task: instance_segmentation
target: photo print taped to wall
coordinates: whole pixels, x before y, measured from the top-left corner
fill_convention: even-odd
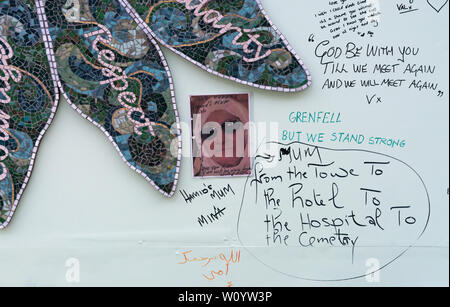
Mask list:
[[[192,127],[192,142],[193,174],[194,178],[219,177],[248,176],[252,174],[251,160],[250,153],[251,147],[250,94],[229,94],[225,95],[210,95],[190,96]]]

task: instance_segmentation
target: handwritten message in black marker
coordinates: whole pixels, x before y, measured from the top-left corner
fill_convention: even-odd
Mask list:
[[[379,20],[381,13],[378,1],[358,0],[359,1],[345,0],[334,0],[332,1],[327,1],[327,6],[316,12],[315,17],[318,20],[321,30],[328,32],[335,39],[348,34],[353,33],[363,37],[367,36],[371,37],[374,35],[374,31],[379,25]]]
[[[370,105],[375,105],[384,102],[383,98],[376,93],[381,89],[406,89],[420,93],[427,93],[436,97],[443,97],[445,93],[445,87],[436,79],[435,75],[439,69],[435,63],[428,63],[419,61],[423,48],[412,45],[393,45],[359,44],[352,42],[341,44],[333,43],[329,40],[323,40],[316,45],[315,54],[322,68],[322,72],[325,77],[322,83],[322,90],[339,90],[361,88],[367,91],[365,102]]]
[[[185,189],[180,189],[179,193],[181,194],[186,204],[193,204],[197,200],[205,198],[214,201],[219,201],[225,199],[230,195],[236,195],[233,187],[229,184],[225,186],[218,188],[211,184],[207,184],[205,183],[201,189],[197,189],[192,191],[189,191]]]
[[[429,220],[430,205],[427,191],[421,178],[410,166],[392,157],[372,152],[353,150],[333,150],[300,143],[284,144],[270,143],[260,149],[254,165],[254,175],[247,179],[238,226],[238,232],[241,243],[262,262],[278,271],[301,278],[317,280],[339,280],[368,275],[366,264],[369,259],[378,259],[381,268],[401,256],[410,246],[414,245],[425,230]]]
[[[403,1],[399,1],[396,5],[396,8],[400,15],[407,14],[416,12],[419,10],[414,0],[401,0]]]

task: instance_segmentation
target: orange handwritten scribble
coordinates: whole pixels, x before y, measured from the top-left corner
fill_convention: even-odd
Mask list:
[[[226,263],[227,271],[226,270],[226,275],[228,275],[230,266],[231,264],[235,264],[240,263],[241,252],[239,251],[235,253],[232,249],[230,258],[227,258],[224,254],[220,254],[219,257],[222,260]]]
[[[231,267],[232,265],[239,264],[241,260],[241,252],[239,249],[238,251],[232,250],[229,255],[222,253],[216,256],[198,257],[191,256],[193,252],[191,249],[182,253],[182,255],[184,258],[183,262],[179,262],[180,265],[183,265],[197,263],[202,264],[202,268],[208,267],[211,263],[216,262],[220,265],[224,265],[224,268],[219,270],[212,270],[205,274],[204,273],[200,274],[208,281],[213,281],[226,276],[229,276]],[[227,283],[227,287],[232,287],[233,283],[231,281]]]
[[[202,275],[204,278],[210,281],[212,281],[216,279],[216,276],[219,276],[220,277],[224,275],[224,271],[220,270],[221,271],[212,271],[210,272],[210,276],[203,274]]]
[[[213,261],[219,259],[216,257],[195,257],[189,258],[189,256],[187,256],[193,252],[194,251],[190,250],[182,253],[184,260],[185,261],[178,263],[182,265],[192,263],[206,263],[202,265],[205,266],[203,267],[207,266]]]

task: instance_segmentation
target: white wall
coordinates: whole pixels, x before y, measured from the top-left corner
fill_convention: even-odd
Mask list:
[[[0,285],[42,286],[99,285],[208,286],[223,286],[230,282],[237,286],[260,286],[435,285],[448,285],[448,225],[448,143],[448,94],[448,5],[438,14],[423,1],[417,3],[418,12],[400,15],[392,1],[382,1],[380,25],[372,38],[349,34],[331,43],[343,46],[350,41],[358,44],[409,45],[420,48],[420,53],[411,63],[437,65],[436,74],[422,78],[439,83],[446,96],[439,98],[435,92],[418,91],[406,88],[367,90],[359,88],[348,90],[321,90],[322,83],[331,75],[325,75],[313,51],[319,42],[330,38],[330,34],[320,30],[314,14],[326,5],[329,1],[263,0],[266,10],[308,66],[314,78],[314,86],[305,92],[297,94],[282,94],[253,89],[211,76],[164,49],[173,74],[181,120],[188,124],[189,114],[188,96],[194,94],[235,93],[249,92],[253,94],[255,122],[279,122],[279,129],[275,136],[280,136],[283,129],[330,133],[340,131],[395,137],[407,140],[407,147],[393,149],[379,146],[343,144],[327,141],[322,146],[339,149],[346,148],[371,150],[393,156],[409,164],[420,174],[427,186],[431,201],[431,220],[425,233],[406,254],[380,272],[379,283],[371,284],[364,278],[340,282],[314,282],[300,279],[297,271],[302,262],[312,263],[311,271],[318,276],[326,276],[329,272],[322,272],[321,262],[335,262],[331,270],[337,274],[345,274],[346,267],[338,264],[343,260],[330,249],[323,249],[312,258],[294,258],[289,250],[273,253],[280,263],[291,263],[294,277],[279,273],[258,261],[237,241],[236,226],[246,178],[233,179],[193,180],[190,159],[183,159],[179,188],[191,191],[202,189],[205,182],[220,187],[230,183],[237,194],[217,203],[204,198],[188,206],[178,192],[173,200],[164,199],[144,180],[125,165],[113,147],[100,131],[82,118],[65,103],[61,104],[56,117],[41,146],[32,179],[11,225],[0,233]],[[183,265],[183,252],[192,250],[191,256],[212,257],[221,253],[229,255],[232,249],[241,251],[241,263],[231,266],[230,276],[209,281],[202,274],[225,269],[223,264],[213,263],[207,268],[195,263]],[[344,123],[333,125],[289,124],[289,113],[298,111],[326,111],[341,112]],[[212,210],[213,205],[226,207],[225,217],[219,222],[202,229],[197,222],[197,217]],[[66,262],[71,259],[79,260],[80,283],[68,283]],[[389,239],[393,234],[387,231],[386,246],[372,246],[382,253],[403,243]],[[408,191],[408,181],[396,176],[387,186],[396,186],[403,191]],[[381,104],[367,105],[365,94],[376,94],[384,98]],[[361,257],[371,258],[370,249],[360,249]],[[311,34],[315,34],[315,42],[307,42]],[[373,59],[366,61],[372,65],[379,60]],[[189,144],[185,141],[185,150],[189,150]],[[70,260],[69,267],[77,269]]]

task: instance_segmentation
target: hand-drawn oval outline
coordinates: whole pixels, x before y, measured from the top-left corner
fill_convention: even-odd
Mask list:
[[[395,258],[382,266],[377,270],[363,275],[339,279],[319,279],[307,278],[283,272],[270,265],[267,264],[261,260],[245,246],[241,239],[239,231],[244,202],[250,177],[252,177],[251,175],[247,177],[244,187],[241,204],[238,216],[237,225],[237,237],[239,242],[246,251],[261,264],[282,275],[301,280],[319,282],[340,282],[354,280],[364,278],[372,274],[379,272],[392,264],[414,247],[414,243],[408,247]],[[357,152],[374,154],[379,156],[383,156],[396,161],[404,165],[416,174],[423,186],[426,193],[428,206],[428,214],[426,223],[423,230],[415,242],[419,241],[427,230],[431,217],[431,202],[428,190],[424,181],[418,172],[408,164],[401,160],[389,155],[372,151],[360,149],[335,149],[313,145],[302,142],[283,143],[270,141],[265,144],[273,144],[283,146],[302,145],[334,152]],[[256,154],[256,158],[253,159],[253,168],[254,168],[256,159],[259,153],[259,150],[263,144],[258,147]]]

